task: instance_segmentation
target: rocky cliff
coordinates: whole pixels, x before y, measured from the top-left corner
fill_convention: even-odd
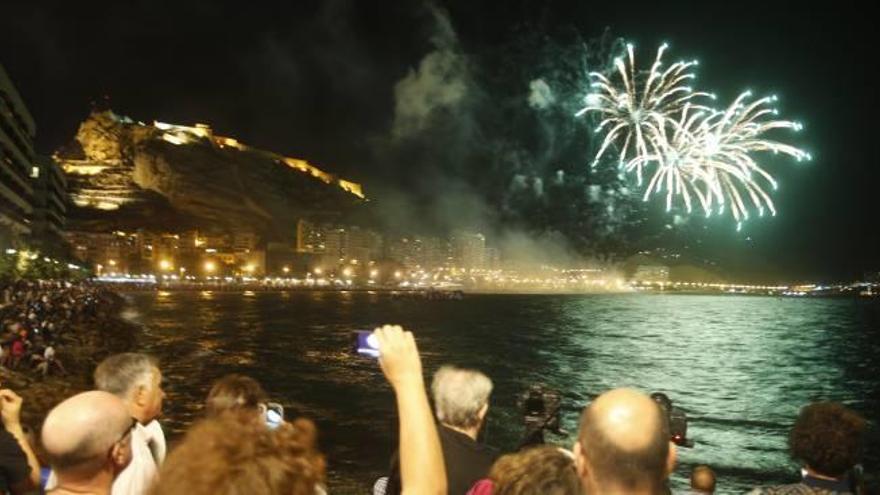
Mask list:
[[[247,226],[268,238],[283,237],[292,233],[297,217],[344,214],[365,202],[360,186],[329,174],[304,161],[249,147],[227,137],[216,136],[209,127],[202,125],[191,127],[160,123],[146,124],[106,111],[91,114],[80,126],[74,142],[58,151],[55,156],[68,175],[71,196],[77,207],[73,214],[73,227],[91,230],[146,228],[170,230],[187,228],[236,229]]]

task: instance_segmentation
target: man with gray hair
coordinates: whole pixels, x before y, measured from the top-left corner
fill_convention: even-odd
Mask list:
[[[136,420],[132,433],[131,444],[132,460],[113,482],[112,495],[141,495],[146,494],[156,479],[159,468],[165,457],[166,446],[164,434],[160,425],[156,419],[161,413],[164,394],[161,386],[162,376],[155,358],[141,353],[122,353],[108,357],[99,364],[94,373],[95,384],[97,389],[114,395],[124,403],[130,417]],[[55,486],[55,477],[51,476],[46,486],[50,488]]]
[[[88,391],[74,396],[62,402],[47,415],[41,434],[46,456],[57,477],[57,483],[51,494],[77,494],[88,493],[100,495],[110,495],[114,478],[130,463],[132,433],[136,422],[130,415],[124,403],[117,397],[106,392]]]
[[[479,480],[487,476],[498,455],[498,451],[476,440],[482,427],[489,408],[489,399],[493,386],[491,380],[484,374],[475,370],[446,365],[440,368],[434,375],[431,387],[436,417],[440,424],[438,429],[446,468],[448,492],[451,495],[464,494]],[[400,493],[399,470],[396,457],[392,462],[392,473],[385,491],[386,495],[395,495]]]

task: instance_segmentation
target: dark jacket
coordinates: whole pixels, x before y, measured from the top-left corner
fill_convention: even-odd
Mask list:
[[[444,458],[447,478],[448,495],[465,495],[475,482],[487,476],[498,455],[497,450],[484,444],[476,442],[468,436],[446,427],[438,424],[438,431]],[[392,467],[385,495],[397,495],[401,494],[399,454],[395,453],[392,459]]]
[[[0,425],[0,493],[5,493],[13,486],[19,484],[29,476],[30,472],[30,468],[27,462],[27,458],[16,439]]]

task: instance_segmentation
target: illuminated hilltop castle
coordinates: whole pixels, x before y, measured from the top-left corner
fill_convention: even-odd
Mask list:
[[[233,138],[215,135],[209,125],[197,124],[193,127],[157,122],[150,125],[107,111],[94,113],[81,125],[76,137],[80,150],[61,149],[55,156],[71,179],[71,195],[76,206],[106,210],[115,210],[125,204],[138,201],[141,189],[152,190],[164,195],[175,192],[166,190],[175,184],[164,183],[156,174],[186,175],[186,170],[192,162],[213,162],[218,172],[231,163],[242,162],[256,167],[270,163],[281,164],[328,185],[335,186],[359,199],[365,199],[361,185],[326,172],[304,160],[250,147]],[[201,152],[179,152],[161,147],[160,143],[169,143],[176,147],[197,149]],[[223,177],[215,173],[216,180],[223,181]]]

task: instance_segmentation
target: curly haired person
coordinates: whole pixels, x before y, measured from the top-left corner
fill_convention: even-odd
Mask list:
[[[859,462],[862,453],[866,422],[860,415],[840,404],[831,402],[817,402],[803,408],[789,436],[789,447],[791,456],[802,463],[802,480],[797,483],[779,486],[760,488],[753,491],[752,495],[811,495],[854,494],[859,492],[855,480],[850,479],[850,472]]]

